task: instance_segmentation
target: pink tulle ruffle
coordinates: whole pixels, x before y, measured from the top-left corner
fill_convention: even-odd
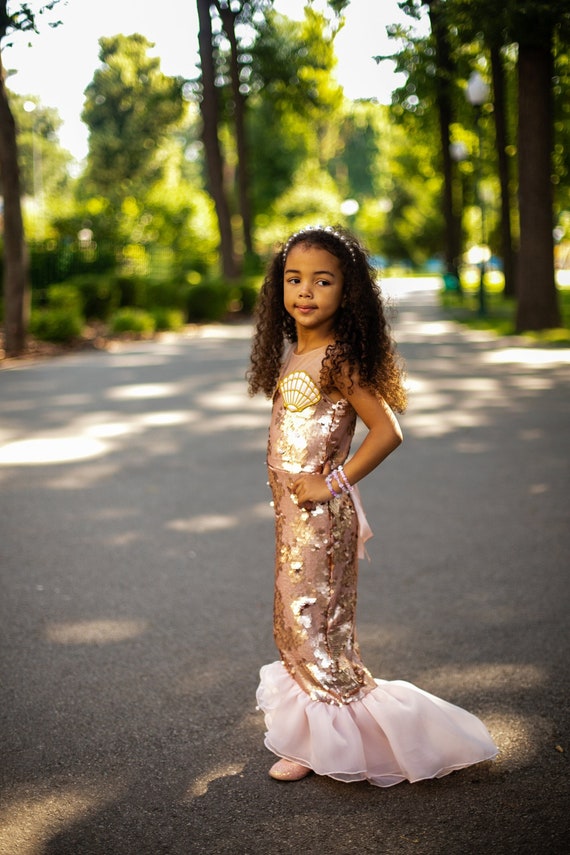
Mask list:
[[[407,780],[411,782],[444,776],[452,771],[496,757],[497,750],[484,724],[469,712],[426,692],[407,682],[376,680],[377,687],[358,700],[339,706],[313,700],[298,686],[280,661],[262,667],[257,695],[258,707],[264,712],[267,731],[265,737],[266,747],[277,755],[301,763],[320,775],[325,775],[344,782],[366,780],[375,785],[385,787]]]

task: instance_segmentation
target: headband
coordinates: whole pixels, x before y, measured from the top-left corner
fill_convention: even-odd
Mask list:
[[[345,247],[349,253],[353,262],[356,262],[355,248],[349,239],[342,234],[338,232],[331,226],[307,226],[290,236],[283,250],[283,259],[285,260],[291,246],[297,239],[305,236],[310,237],[313,232],[325,232],[339,240]]]

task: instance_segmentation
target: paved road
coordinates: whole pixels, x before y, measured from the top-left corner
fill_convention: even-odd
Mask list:
[[[361,486],[375,535],[360,577],[359,635],[366,661],[377,676],[407,679],[482,716],[501,748],[501,759],[435,781],[383,789],[313,777],[293,785],[271,782],[254,696],[259,666],[275,657],[271,633],[273,531],[264,467],[268,404],[246,398],[244,382],[250,331],[247,326],[214,327],[192,337],[124,345],[112,352],[81,354],[6,370],[0,376],[0,521],[2,685],[0,712],[2,731],[0,852],[15,855],[148,855],[323,853],[555,855],[567,851],[569,836],[568,501],[569,351],[530,348],[459,330],[439,320],[432,290],[390,285],[399,310],[394,325],[410,370],[411,404],[402,422],[406,438],[403,447]]]

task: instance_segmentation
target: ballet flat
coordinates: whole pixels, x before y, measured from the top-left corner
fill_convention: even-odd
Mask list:
[[[295,781],[300,780],[310,774],[312,770],[300,764],[285,759],[281,759],[272,766],[268,774],[276,780],[287,781]]]

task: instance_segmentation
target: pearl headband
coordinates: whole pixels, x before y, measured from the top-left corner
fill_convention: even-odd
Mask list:
[[[283,250],[283,260],[287,259],[286,258],[292,243],[297,241],[297,239],[305,236],[310,237],[312,232],[325,232],[334,237],[342,243],[348,251],[354,263],[356,260],[355,250],[352,243],[343,235],[330,226],[307,226],[290,236]]]

